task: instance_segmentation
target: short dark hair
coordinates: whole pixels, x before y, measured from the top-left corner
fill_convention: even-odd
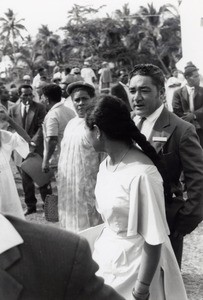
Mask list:
[[[151,77],[152,80],[155,86],[159,89],[164,87],[165,85],[165,77],[163,72],[159,67],[152,64],[137,64],[139,65],[135,65],[133,70],[130,72],[129,77],[130,79],[135,76],[138,75]]]
[[[61,101],[62,93],[61,87],[59,85],[55,84],[49,84],[45,86],[42,89],[42,93],[48,98],[49,102],[53,102],[57,103]]]
[[[22,84],[24,85],[20,85],[18,89],[18,94],[21,95],[23,87],[24,89],[28,89],[28,88],[32,90],[33,90],[32,86],[27,84]]]

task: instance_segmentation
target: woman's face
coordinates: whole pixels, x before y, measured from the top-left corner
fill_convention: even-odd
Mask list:
[[[94,126],[94,127],[91,131],[86,125],[85,128],[87,136],[88,141],[89,141],[95,150],[97,152],[101,152],[102,150],[102,146],[99,131],[98,133],[98,128]]]
[[[77,113],[80,118],[84,118],[87,106],[93,101],[93,100],[85,90],[78,90],[80,91],[73,92],[73,94],[71,96],[75,109]]]

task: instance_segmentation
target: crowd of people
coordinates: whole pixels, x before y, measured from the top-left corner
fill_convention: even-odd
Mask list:
[[[89,62],[85,60],[83,68],[66,68],[62,74],[59,67],[54,68],[52,81],[47,81],[46,69],[40,68],[32,81],[29,75],[25,74],[19,87],[12,85],[9,92],[1,83],[0,90],[0,238],[0,261],[7,261],[14,251],[20,252],[25,259],[20,260],[6,271],[17,281],[18,287],[11,288],[10,293],[18,291],[22,299],[115,299],[186,300],[187,296],[181,274],[181,266],[184,236],[191,233],[203,219],[203,152],[202,148],[203,116],[203,95],[197,67],[190,61],[185,68],[185,81],[181,83],[177,80],[171,79],[167,81],[161,69],[153,64],[138,64],[131,70],[122,69],[117,84],[112,84],[111,71],[107,62],[103,62],[98,79]],[[43,203],[54,193],[58,198],[58,209],[60,229],[29,223],[25,226],[26,216],[37,212],[36,181],[23,167],[27,160],[36,156],[41,158],[41,173],[51,174],[47,182],[38,186]],[[27,209],[23,212],[10,165],[11,157],[16,165],[21,176],[25,202]],[[9,300],[13,298],[5,296],[8,291],[0,279],[0,298]],[[176,87],[169,97],[165,91],[171,86]],[[58,188],[53,190],[53,183]]]

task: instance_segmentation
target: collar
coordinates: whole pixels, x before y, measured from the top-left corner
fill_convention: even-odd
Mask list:
[[[153,121],[154,123],[156,119],[157,120],[161,113],[164,108],[164,104],[160,104],[162,105],[149,116],[146,118],[148,121],[152,123]]]
[[[146,116],[146,120],[150,123],[152,123],[156,121],[160,115],[162,111],[164,108],[164,104],[160,104],[162,105],[157,109],[150,115],[147,117]],[[139,116],[135,116],[135,119],[134,119],[136,123],[137,124],[141,119],[141,117]]]
[[[64,105],[64,102],[63,104],[60,100],[60,102],[58,102],[52,106],[52,108],[48,111],[50,111],[62,105]]]
[[[187,92],[190,94],[190,92],[195,90],[195,87],[192,87],[188,85],[186,85]]]
[[[1,254],[14,247],[23,243],[24,242],[21,236],[20,235],[9,221],[1,214],[0,215],[0,254]]]

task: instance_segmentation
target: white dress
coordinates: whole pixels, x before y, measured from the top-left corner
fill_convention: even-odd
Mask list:
[[[166,221],[164,204],[162,180],[155,166],[136,162],[125,164],[114,172],[108,171],[106,166],[108,157],[101,164],[97,179],[96,191],[97,207],[106,225],[94,244],[93,259],[99,264],[99,270],[97,274],[105,279],[105,283],[111,286],[126,299],[131,299],[132,289],[134,287],[140,265],[142,249],[144,241],[152,245],[162,244],[161,257],[154,277],[150,287],[150,300],[186,300],[187,298],[181,275],[168,237],[169,231]]]
[[[96,181],[96,177],[99,169],[100,159],[100,155],[96,153],[93,147],[88,140],[86,131],[85,130],[85,122],[84,118],[74,117],[68,124],[65,129],[63,138],[61,144],[61,149],[58,166],[58,201],[60,224],[62,228],[76,232],[99,224],[101,218],[95,208],[95,196],[94,192]]]
[[[24,219],[23,211],[18,193],[10,165],[10,160],[12,151],[15,150],[24,158],[28,155],[29,151],[29,147],[27,142],[20,136],[16,133],[12,133],[4,130],[0,130],[0,193],[1,197],[0,206],[0,212],[4,214],[9,214]]]

